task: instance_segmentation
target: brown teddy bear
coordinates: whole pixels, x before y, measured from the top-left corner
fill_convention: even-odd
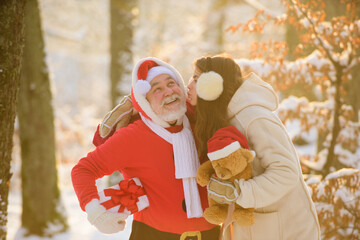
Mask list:
[[[250,163],[254,157],[254,153],[248,149],[248,144],[246,139],[234,126],[229,126],[216,131],[212,138],[207,142],[208,150],[208,154],[209,161],[204,162],[198,169],[197,174],[197,181],[199,185],[204,186],[208,185],[211,177],[212,190],[215,186],[221,188],[222,185],[216,183],[224,180],[235,184],[231,185],[234,189],[233,193],[224,190],[223,194],[219,194],[208,192],[209,207],[204,212],[204,216],[207,221],[214,224],[219,224],[224,223],[227,217],[229,204],[230,202],[234,202],[238,197],[240,190],[236,180],[241,179],[247,179],[251,178],[252,170]],[[231,218],[240,225],[247,226],[252,225],[254,222],[253,208],[249,209],[245,209],[235,203],[235,209]],[[221,192],[223,189],[218,189],[217,193]]]

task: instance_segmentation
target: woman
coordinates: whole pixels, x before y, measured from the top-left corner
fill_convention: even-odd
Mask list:
[[[220,55],[212,57],[203,57],[196,60],[194,74],[188,85],[189,92],[188,100],[192,105],[196,105],[195,114],[196,119],[195,128],[195,135],[198,141],[198,151],[203,156],[207,156],[207,141],[214,133],[218,129],[225,126],[232,125],[245,135],[249,143],[250,148],[256,152],[256,157],[252,163],[253,177],[247,181],[243,180],[238,182],[239,196],[234,203],[246,208],[255,208],[255,224],[249,227],[240,226],[233,224],[233,239],[302,239],[306,240],[315,239],[320,239],[320,230],[315,208],[303,178],[297,154],[284,126],[274,113],[278,106],[278,99],[272,87],[252,73],[243,81],[240,68],[230,56]],[[229,238],[229,231],[225,231],[225,238]],[[224,188],[230,183],[224,183]],[[221,75],[216,77],[216,73]]]

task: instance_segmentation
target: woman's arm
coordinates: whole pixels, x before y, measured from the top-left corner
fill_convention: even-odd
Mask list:
[[[249,141],[256,153],[256,160],[254,160],[254,166],[259,165],[264,172],[263,173],[248,180],[240,180],[239,185],[242,192],[236,202],[243,207],[248,208],[258,208],[265,207],[277,201],[293,189],[298,182],[301,172],[299,168],[298,158],[293,145],[287,133],[285,128],[274,119],[274,122],[267,118],[258,118],[248,125],[246,133]]]

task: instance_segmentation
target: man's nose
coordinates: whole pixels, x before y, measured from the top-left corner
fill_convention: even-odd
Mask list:
[[[165,90],[165,95],[167,96],[172,95],[173,91],[173,89],[169,87],[166,87]]]

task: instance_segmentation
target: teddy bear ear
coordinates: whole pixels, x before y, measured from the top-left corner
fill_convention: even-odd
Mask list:
[[[253,156],[251,157],[250,157],[247,159],[248,163],[252,162],[254,159],[256,155],[255,151],[251,150],[249,150],[249,153]]]
[[[255,156],[256,155],[254,151],[248,149],[242,148],[241,151],[241,153],[245,159],[247,163],[249,163],[253,161]]]

